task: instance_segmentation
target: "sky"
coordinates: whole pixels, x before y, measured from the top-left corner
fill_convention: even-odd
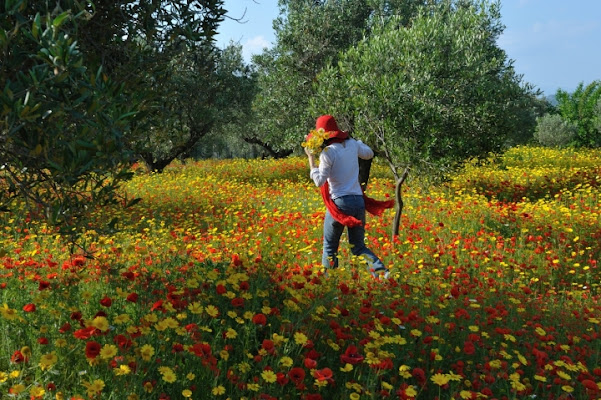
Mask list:
[[[516,72],[523,76],[523,81],[533,85],[547,96],[555,94],[558,88],[571,93],[582,82],[585,86],[596,80],[601,80],[601,0],[501,0],[501,21],[505,26],[505,30],[498,40],[498,44],[513,62]],[[225,7],[228,11],[228,16],[243,21],[239,22],[228,18],[220,24],[217,45],[222,49],[231,41],[243,45],[243,57],[249,64],[252,54],[257,54],[272,46],[275,40],[272,22],[279,15],[278,0],[225,0]]]

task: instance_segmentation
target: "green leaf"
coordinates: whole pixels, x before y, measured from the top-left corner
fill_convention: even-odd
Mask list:
[[[35,17],[32,26],[32,31],[31,31],[34,38],[37,40],[39,39],[39,33],[41,29],[41,18],[39,12]]]
[[[65,20],[70,15],[70,11],[65,11],[59,15],[53,20],[52,24],[54,28],[59,28]]]

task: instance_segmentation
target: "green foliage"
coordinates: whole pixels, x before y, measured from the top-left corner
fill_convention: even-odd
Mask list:
[[[162,171],[174,158],[186,156],[197,142],[209,132],[216,120],[217,95],[221,88],[216,75],[218,52],[214,44],[217,28],[226,13],[222,0],[204,0],[191,2],[187,0],[166,0],[147,2],[129,0],[118,5],[98,2],[89,21],[77,32],[90,59],[104,66],[113,79],[122,83],[127,94],[139,104],[135,127],[126,137],[129,148],[153,170]]]
[[[326,68],[317,80],[318,94],[313,99],[312,108],[320,112],[327,109],[354,122],[355,134],[378,150],[388,160],[397,178],[405,165],[438,176],[450,171],[457,162],[501,149],[508,141],[508,132],[522,131],[527,120],[526,129],[534,129],[535,96],[529,86],[520,86],[521,77],[517,76],[505,52],[496,45],[496,40],[502,31],[498,3],[445,2],[426,8],[406,27],[394,19],[383,26],[374,30],[371,35],[343,55],[338,65]]]
[[[77,43],[70,33],[76,25],[87,17],[87,10],[74,8],[63,12],[59,10],[31,13],[24,0],[7,1],[5,10],[0,12],[0,49],[1,53],[0,80],[3,84],[0,100],[2,110],[0,114],[0,194],[0,205],[8,210],[16,199],[24,200],[32,218],[44,219],[69,234],[79,232],[86,227],[84,217],[96,206],[118,201],[116,191],[121,182],[131,176],[123,166],[128,157],[123,138],[135,113],[128,99],[123,96],[122,87],[116,84],[100,70],[89,69]]]
[[[598,128],[598,103],[601,99],[601,81],[596,80],[586,86],[581,82],[573,93],[569,93],[560,89],[557,91],[556,96],[558,103],[557,109],[563,120],[573,123],[578,127],[578,132],[574,140],[573,145],[580,147],[597,147],[601,146],[601,132]]]
[[[547,114],[537,119],[537,124],[534,138],[542,145],[548,147],[564,147],[570,145],[578,133],[578,127],[574,124],[568,121],[564,121],[558,114]]]
[[[265,52],[253,60],[257,65],[259,76],[258,80],[259,92],[253,106],[257,114],[257,121],[246,135],[251,141],[260,142],[276,156],[286,155],[298,148],[303,138],[314,125],[316,114],[309,107],[309,102],[315,94],[314,84],[318,74],[324,67],[337,64],[339,53],[352,47],[370,32],[371,26],[381,19],[387,19],[392,14],[401,13],[407,21],[409,15],[422,1],[345,0],[331,1],[318,1],[310,0],[294,1],[280,0],[282,13],[274,23],[277,41],[273,49]]]

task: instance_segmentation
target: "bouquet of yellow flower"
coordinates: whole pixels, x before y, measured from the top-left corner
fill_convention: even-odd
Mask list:
[[[302,147],[307,148],[313,154],[318,154],[321,152],[324,141],[328,139],[330,135],[322,128],[310,131],[306,137],[304,142],[302,143]]]

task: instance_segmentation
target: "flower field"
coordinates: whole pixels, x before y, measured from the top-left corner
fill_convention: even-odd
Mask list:
[[[380,217],[367,216],[366,237],[369,246],[391,270],[391,280],[372,279],[363,260],[354,259],[345,242],[340,249],[340,268],[324,275],[320,266],[323,207],[319,191],[309,179],[306,159],[202,161],[174,165],[161,174],[137,173],[124,190],[143,201],[129,209],[100,209],[94,216],[102,222],[118,216],[120,230],[109,236],[90,231],[83,239],[93,257],[73,254],[49,228],[19,213],[0,215],[0,398],[13,399],[377,399],[601,399],[601,151],[564,151],[520,147],[485,163],[469,163],[453,180],[440,187],[422,187],[410,177],[403,193],[404,206],[400,236],[391,239],[392,209]],[[369,196],[381,199],[394,193],[394,182],[385,166],[374,164],[368,190]]]

